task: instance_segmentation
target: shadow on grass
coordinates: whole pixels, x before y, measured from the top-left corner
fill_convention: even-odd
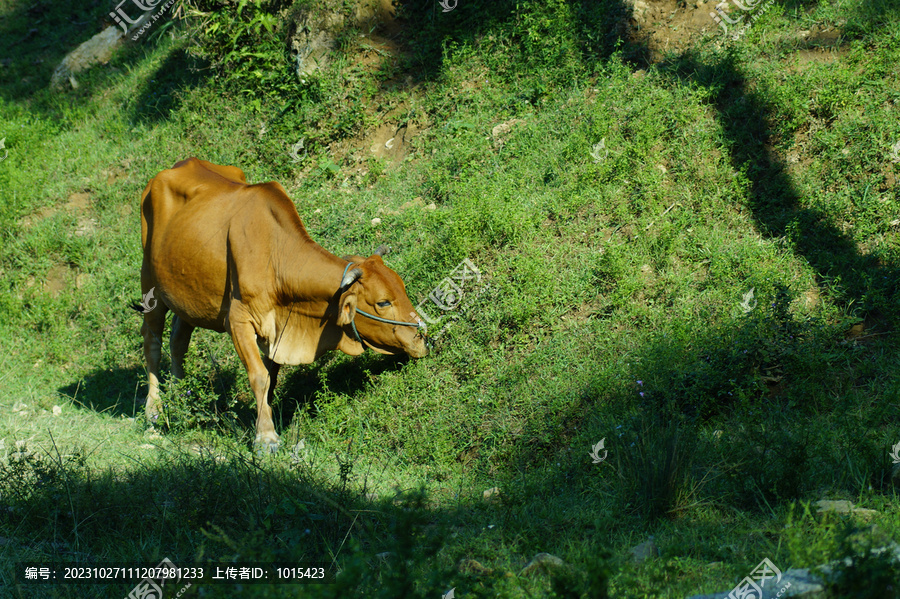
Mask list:
[[[279,376],[273,415],[279,433],[289,430],[298,412],[314,419],[319,414],[314,400],[321,395],[341,394],[352,398],[374,384],[373,378],[385,373],[398,371],[409,361],[409,357],[380,355],[370,351],[353,359],[334,353],[324,356],[317,363],[295,367],[283,367]],[[221,367],[213,360],[204,360],[192,366],[190,359],[186,365],[188,379],[179,392],[179,408],[171,413],[171,427],[180,430],[185,427],[216,428],[229,422],[240,427],[251,441],[255,434],[256,409],[255,399],[242,393],[239,381],[246,381],[245,369]],[[58,389],[60,394],[71,399],[76,406],[117,417],[142,417],[147,390],[147,373],[142,365],[127,369],[102,369]],[[165,358],[161,364],[161,400],[165,403],[172,381],[168,362]],[[197,399],[193,400],[183,394],[191,394]],[[232,427],[225,434],[236,432]]]
[[[183,47],[170,52],[162,63],[155,69],[155,73],[149,78],[145,79],[138,90],[138,95],[126,110],[130,112],[132,123],[156,124],[169,118],[170,113],[179,108],[181,91],[199,86],[206,78],[205,63],[189,55]],[[135,56],[134,61],[140,60]]]
[[[433,80],[440,75],[446,51],[463,43],[476,48],[481,40],[505,29],[512,23],[516,25],[517,35],[530,38],[536,52],[555,51],[554,27],[561,27],[555,20],[564,16],[568,20],[563,26],[567,34],[574,33],[577,39],[577,52],[581,61],[587,64],[608,58],[617,50],[623,51],[626,60],[644,61],[648,55],[645,46],[627,40],[625,26],[631,9],[621,0],[569,0],[562,2],[536,3],[527,10],[522,3],[511,0],[504,0],[487,3],[460,2],[450,12],[442,12],[439,4],[430,0],[403,0],[399,3],[398,20],[401,26],[399,40],[404,51],[409,55],[420,79]],[[546,45],[541,44],[541,35]]]
[[[53,71],[66,55],[102,29],[105,16],[110,10],[104,2],[89,2],[73,4],[62,4],[40,0],[36,2],[5,2],[3,9],[3,17],[0,21],[0,39],[4,40],[4,56],[6,64],[0,70],[0,96],[11,102],[33,97],[37,91],[47,88]]]
[[[445,524],[434,526],[435,517],[446,523],[455,520],[453,511],[428,511],[420,493],[378,498],[368,495],[366,485],[348,484],[356,478],[348,468],[337,480],[327,481],[304,462],[256,458],[253,454],[226,447],[195,451],[158,447],[125,452],[138,467],[126,470],[91,463],[79,448],[17,446],[16,451],[0,463],[0,488],[6,508],[0,511],[0,527],[6,540],[0,548],[0,576],[17,595],[51,597],[113,597],[126,595],[134,585],[13,585],[12,566],[19,561],[67,563],[88,566],[114,562],[158,562],[165,558],[182,567],[213,562],[302,564],[312,562],[340,565],[343,572],[337,586],[293,585],[256,586],[202,585],[204,596],[347,597],[378,588],[384,597],[438,597],[459,575],[431,561],[444,542]]]
[[[92,100],[107,93],[117,80],[117,66],[132,71],[160,41],[153,30],[136,42],[126,38],[115,52],[109,64],[96,65],[74,75],[80,87],[72,90],[67,83],[62,90],[50,89],[51,74],[67,55],[89,39],[114,24],[107,14],[115,5],[92,1],[86,5],[66,5],[40,0],[34,3],[16,2],[3,11],[4,18],[0,20],[0,39],[7,40],[5,57],[0,63],[0,97],[13,102],[29,101],[30,109],[43,112],[50,118],[60,118],[60,111],[89,105]],[[139,96],[129,103],[132,119],[135,123],[154,123],[166,119],[178,105],[178,91],[198,86],[205,78],[203,64],[189,56],[182,48],[170,53],[139,91]],[[173,17],[167,14],[161,17],[165,20]],[[138,9],[131,5],[132,13]]]
[[[607,437],[606,450],[663,456],[673,453],[664,446],[680,433],[654,440],[666,420],[684,419],[682,430],[696,437],[701,423],[729,420],[742,428],[729,432],[731,477],[718,499],[741,507],[761,510],[817,492],[824,483],[859,494],[874,489],[889,495],[891,465],[881,438],[871,432],[895,425],[900,414],[889,401],[900,389],[896,367],[897,347],[889,338],[845,340],[846,325],[800,320],[789,312],[791,281],[776,281],[771,306],[762,306],[748,316],[728,322],[725,329],[661,339],[639,350],[633,361],[634,379],[643,381],[638,396],[617,404],[626,393],[611,393],[607,414],[597,414],[598,394],[588,389],[564,411],[551,416],[551,427],[543,415],[528,423],[507,463],[522,472],[560,457],[572,440],[580,444],[568,466],[570,473],[592,476],[588,451],[604,435],[614,431],[609,425],[620,416],[626,439],[631,434],[631,447],[612,449],[614,439]],[[783,110],[772,90],[744,72],[736,53],[727,49],[706,62],[692,51],[655,66],[675,86],[698,86],[708,89],[732,171],[747,177],[750,207],[759,232],[767,238],[781,240],[789,251],[812,267],[819,285],[828,292],[832,301],[874,336],[891,333],[900,315],[900,266],[894,260],[866,253],[796,186],[776,150],[781,139]],[[632,479],[632,501],[610,486],[631,509],[642,501],[650,505],[644,516],[666,514],[677,497],[663,473],[647,488],[633,482],[647,479],[659,460],[631,457],[617,467]],[[864,39],[889,17],[867,6],[848,18],[855,37]],[[569,423],[585,415],[585,433],[572,435]],[[825,432],[811,423],[815,417],[838,428]],[[549,437],[555,441],[544,448],[527,440]],[[830,470],[802,466],[823,463],[842,464]],[[655,496],[668,493],[669,505],[656,505]],[[604,430],[589,440],[585,435]],[[896,4],[889,8],[896,20]],[[712,462],[702,465],[713,472]],[[685,478],[690,465],[681,469]]]
[[[140,365],[127,369],[103,369],[58,389],[60,394],[71,399],[75,405],[101,413],[107,413],[113,416],[133,417],[142,411],[143,400],[146,395],[146,372]]]
[[[718,119],[724,134],[733,171],[745,173],[749,183],[750,206],[759,231],[766,237],[785,240],[792,251],[806,260],[815,271],[819,283],[830,291],[835,302],[846,310],[852,305],[862,315],[878,310],[891,320],[896,319],[900,286],[900,271],[893,262],[885,262],[871,254],[862,254],[854,240],[837,228],[825,213],[811,207],[792,182],[783,159],[775,154],[781,111],[769,90],[758,84],[751,86],[732,54],[725,53],[714,64],[706,64],[689,54],[659,66],[660,70],[676,84],[702,86],[710,90]]]

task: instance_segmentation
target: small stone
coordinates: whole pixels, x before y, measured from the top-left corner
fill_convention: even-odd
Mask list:
[[[537,572],[543,572],[548,573],[555,569],[561,568],[565,566],[565,562],[560,558],[548,553],[539,553],[534,558],[519,574],[519,577]]]
[[[52,407],[52,413],[56,416],[61,415],[62,413],[62,409],[60,406],[56,405]]]
[[[639,563],[650,559],[659,557],[659,551],[651,537],[649,540],[638,545],[631,549],[630,552],[634,560]]]
[[[380,224],[382,221],[382,219],[377,217],[375,219],[374,217],[371,221],[372,226],[376,226]]]
[[[849,513],[853,508],[852,502],[845,500],[821,500],[816,502],[816,506],[818,507],[818,512],[821,513],[831,511],[839,513]]]
[[[500,487],[493,487],[483,492],[483,497],[484,501],[491,502],[495,502],[499,500],[500,491]]]

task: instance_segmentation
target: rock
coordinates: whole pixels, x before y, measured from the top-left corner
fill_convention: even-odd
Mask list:
[[[371,222],[372,226],[376,226],[380,224],[382,221],[382,219],[377,217],[376,217],[371,220]]]
[[[332,52],[338,49],[341,36],[346,35],[347,31],[355,28],[372,32],[378,24],[391,23],[394,17],[394,8],[391,2],[380,0],[364,0],[359,2],[354,14],[347,17],[342,13],[326,9],[306,9],[301,11],[295,22],[295,32],[290,39],[291,55],[295,62],[294,69],[301,82],[305,82],[307,77],[330,63]]]
[[[762,589],[762,595],[758,599],[783,599],[796,598],[811,599],[824,596],[825,588],[820,578],[811,574],[808,569],[794,569],[783,572],[781,580],[775,583],[771,579]],[[687,599],[730,599],[733,590],[712,594],[691,596]],[[753,598],[757,599],[754,593]]]
[[[757,599],[788,599],[793,598],[816,599],[825,597],[825,585],[820,575],[810,573],[810,569],[793,569],[783,572],[780,580],[771,580],[762,587],[762,596]],[[887,546],[872,550],[872,554],[880,554],[886,552],[891,552],[895,561],[900,561],[900,545],[891,543]],[[687,599],[728,599],[733,596],[731,591],[726,591],[713,594],[692,596]],[[820,567],[821,571],[828,577],[839,562],[835,561]],[[849,558],[844,558],[844,564],[848,566],[852,563]]]
[[[69,53],[57,67],[51,77],[51,86],[56,89],[61,89],[66,81],[74,88],[77,88],[77,82],[74,77],[75,74],[97,64],[106,64],[110,59],[117,48],[121,45],[124,35],[123,31],[118,26],[110,26],[80,45],[76,49]]]
[[[648,541],[641,543],[630,550],[633,559],[639,563],[652,558],[659,558],[659,551],[653,540],[652,536]]]
[[[483,492],[483,500],[487,502],[495,502],[499,501],[500,489],[499,487],[493,487]]]
[[[62,409],[60,406],[56,405],[52,407],[52,413],[56,416],[61,415],[62,413]]]
[[[549,573],[565,566],[565,562],[560,558],[548,553],[538,553],[522,570],[518,576],[522,576],[538,572]]]

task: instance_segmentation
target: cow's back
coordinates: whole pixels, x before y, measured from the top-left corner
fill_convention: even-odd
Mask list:
[[[247,186],[243,172],[237,168],[216,165],[193,158],[175,164],[173,168],[161,172],[149,182],[142,196],[142,241],[144,252],[144,267],[157,287],[160,298],[174,312],[194,325],[222,331],[228,307],[228,259],[227,242],[230,225],[237,212],[247,208],[245,200]]]

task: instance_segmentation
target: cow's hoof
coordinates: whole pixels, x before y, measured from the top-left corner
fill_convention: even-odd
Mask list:
[[[280,445],[280,441],[277,435],[257,435],[254,445],[256,452],[259,456],[270,455],[278,452]]]
[[[155,425],[159,420],[160,414],[158,410],[154,409],[145,411],[145,416],[147,420],[151,425]]]

